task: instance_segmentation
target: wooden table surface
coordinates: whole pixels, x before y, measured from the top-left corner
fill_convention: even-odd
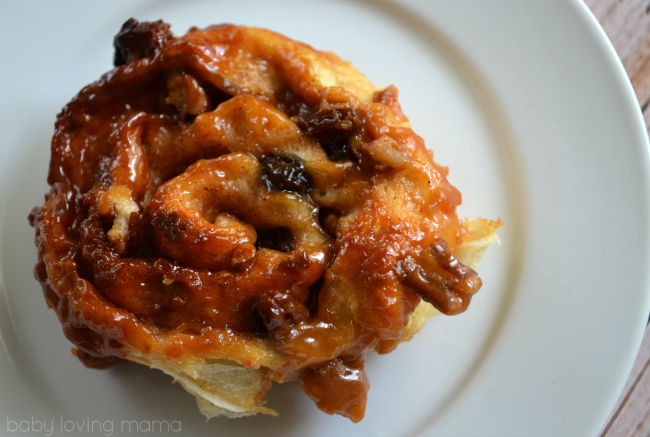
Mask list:
[[[584,0],[599,21],[613,44],[629,76],[644,116],[646,127],[650,125],[650,0]],[[646,331],[641,348],[629,378],[616,406],[602,431],[600,436],[643,437],[650,437],[650,326]]]

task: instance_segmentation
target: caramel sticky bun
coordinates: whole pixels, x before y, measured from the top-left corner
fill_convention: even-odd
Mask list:
[[[456,314],[464,312],[482,282],[470,266],[496,238],[497,221],[459,219],[455,211],[462,198],[401,111],[396,87],[377,88],[345,60],[267,30],[222,24],[174,38],[166,23],[127,20],[115,38],[115,67],[94,83],[84,88],[63,109],[56,122],[48,180],[51,187],[43,207],[34,209],[29,218],[36,231],[38,262],[35,271],[49,306],[54,309],[79,359],[89,367],[104,367],[125,359],[163,370],[195,396],[204,415],[238,417],[258,413],[275,414],[262,400],[272,382],[296,381],[321,410],[359,421],[364,415],[369,384],[364,372],[364,361],[371,352],[387,353],[415,334],[433,313]]]

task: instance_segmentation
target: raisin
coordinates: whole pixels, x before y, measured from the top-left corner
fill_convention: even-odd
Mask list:
[[[325,101],[315,113],[297,118],[297,123],[299,127],[305,131],[308,135],[316,137],[326,153],[332,161],[338,162],[346,160],[352,160],[356,162],[357,158],[349,145],[349,137],[355,129],[361,122],[355,111],[347,104],[335,104],[331,105]]]
[[[263,166],[263,178],[266,182],[268,187],[272,189],[295,192],[300,194],[304,194],[308,193],[311,184],[308,176],[301,162],[297,160],[272,155],[264,157],[260,160]]]
[[[354,154],[348,143],[348,137],[343,131],[337,130],[331,130],[317,135],[317,138],[321,145],[321,146],[330,159],[335,162],[339,162],[347,160],[357,161],[358,159]]]
[[[257,230],[257,240],[255,244],[256,249],[265,248],[276,250],[287,253],[291,252],[295,247],[295,239],[289,230],[289,229],[282,227],[266,230]]]

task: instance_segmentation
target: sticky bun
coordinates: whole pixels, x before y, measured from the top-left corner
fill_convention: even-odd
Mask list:
[[[359,421],[364,417],[368,385],[363,362],[370,352],[386,353],[414,335],[434,313],[457,314],[465,310],[482,283],[472,266],[488,245],[496,240],[497,221],[459,219],[456,212],[462,196],[447,180],[447,169],[435,163],[423,140],[414,133],[400,107],[396,87],[377,88],[345,60],[267,30],[230,25],[215,26],[174,37],[164,22],[127,21],[115,38],[115,68],[84,89],[65,106],[56,121],[45,205],[29,214],[39,251],[35,271],[49,306],[54,309],[79,359],[89,367],[106,367],[123,358],[163,370],[194,395],[203,414],[234,417],[273,412],[262,401],[272,382],[296,381],[321,410]]]

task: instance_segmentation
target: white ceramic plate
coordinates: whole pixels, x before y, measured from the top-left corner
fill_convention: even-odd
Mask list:
[[[7,2],[0,6],[2,68],[0,72],[0,341],[0,435],[95,435],[156,434],[177,435],[596,435],[611,410],[632,365],[648,315],[649,201],[648,147],[646,133],[632,89],[615,54],[593,17],[580,1],[494,0],[392,1],[207,1]],[[437,160],[451,169],[450,179],[464,193],[461,215],[504,219],[503,245],[489,249],[479,270],[485,285],[466,314],[453,318],[437,317],[414,340],[387,356],[370,358],[367,367],[371,385],[366,418],[359,424],[320,413],[295,385],[276,386],[267,399],[282,416],[205,422],[190,396],[162,374],[127,362],[105,371],[86,370],[72,355],[54,313],[47,309],[31,270],[37,257],[27,217],[31,207],[42,204],[54,115],[80,88],[111,68],[113,35],[131,15],[142,20],[164,18],[178,35],[191,26],[228,22],[268,27],[351,60],[378,85],[397,84],[401,102],[415,129],[435,151]]]

